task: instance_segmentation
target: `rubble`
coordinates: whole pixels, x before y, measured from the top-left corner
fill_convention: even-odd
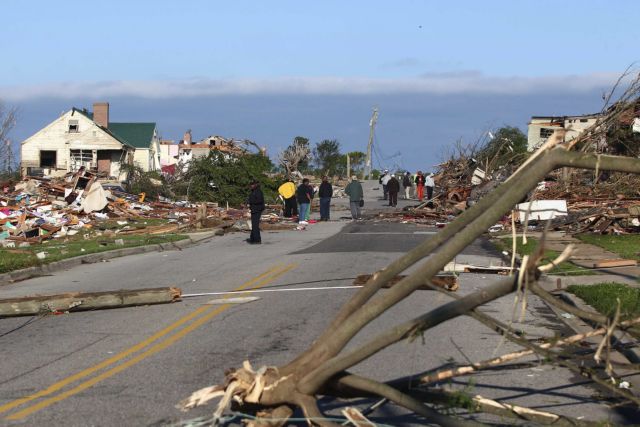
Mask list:
[[[129,235],[178,233],[186,229],[219,227],[228,231],[246,231],[250,229],[246,222],[247,209],[220,208],[217,203],[192,203],[184,201],[158,201],[148,200],[143,193],[138,195],[126,193],[119,184],[101,181],[92,173],[82,170],[63,178],[53,179],[29,176],[17,183],[5,183],[0,194],[0,247],[11,248],[39,244],[50,239],[64,239],[77,235],[86,238],[95,236],[120,237]],[[294,224],[283,224],[279,214],[281,205],[268,205],[262,220],[267,229],[294,229]],[[160,225],[153,221],[159,219],[167,222]],[[123,245],[122,239],[115,239]],[[44,259],[46,255],[38,257]]]
[[[596,181],[593,172],[574,172],[567,177],[561,169],[551,173],[515,210],[515,224],[520,231],[525,226],[530,230],[541,230],[549,223],[551,229],[571,233],[626,234],[640,232],[640,178],[626,174],[601,174]],[[379,219],[391,222],[405,222],[426,226],[443,227],[507,178],[511,172],[513,166],[502,167],[489,174],[478,167],[473,159],[463,156],[438,165],[434,178],[436,187],[430,208],[428,201],[405,208],[403,212],[381,213]],[[508,215],[488,230],[493,233],[511,231],[511,217]]]

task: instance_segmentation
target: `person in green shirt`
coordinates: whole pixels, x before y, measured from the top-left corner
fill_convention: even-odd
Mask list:
[[[354,220],[361,218],[361,204],[363,204],[363,189],[361,183],[358,181],[357,176],[354,175],[351,181],[345,189],[345,193],[349,196],[350,201],[350,205],[351,215]]]

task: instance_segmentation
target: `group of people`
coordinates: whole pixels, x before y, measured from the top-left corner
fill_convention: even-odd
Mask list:
[[[410,200],[413,187],[415,183],[416,191],[416,196],[419,201],[423,201],[425,196],[425,188],[427,201],[431,204],[431,200],[433,196],[434,183],[433,174],[424,175],[420,170],[413,177],[409,171],[402,175],[402,182],[392,173],[390,174],[388,170],[384,170],[382,175],[380,176],[379,181],[383,188],[383,199],[389,201],[389,206],[397,207],[397,199],[401,183],[405,193],[405,199]]]
[[[278,190],[284,201],[284,211],[283,216],[287,218],[298,216],[298,222],[304,225],[308,224],[310,216],[310,207],[316,192],[319,199],[320,211],[320,221],[330,221],[330,211],[331,199],[333,196],[333,189],[331,183],[329,183],[327,176],[324,176],[320,185],[316,191],[310,184],[309,179],[304,178],[301,184],[296,188],[295,184],[291,181],[286,182],[280,186]]]
[[[327,176],[323,176],[320,186],[316,189],[310,185],[309,179],[304,178],[298,187],[293,181],[284,182],[277,190],[284,201],[283,217],[292,218],[297,216],[299,225],[309,225],[311,203],[316,195],[319,199],[320,213],[320,221],[329,221],[331,201],[333,194],[333,188]],[[250,209],[252,226],[250,236],[246,241],[251,244],[261,244],[261,238],[259,226],[262,213],[265,208],[264,196],[258,182],[254,180],[251,184],[251,189],[247,203]],[[362,186],[355,175],[345,189],[345,193],[349,196],[351,215],[354,220],[361,218],[361,208],[363,204],[363,191]]]
[[[316,190],[311,186],[309,179],[304,178],[298,187],[293,181],[288,181],[282,184],[278,190],[284,201],[284,217],[289,218],[297,216],[299,224],[304,225],[309,224],[311,204],[317,193],[320,209],[320,221],[329,221],[331,201],[333,194],[333,188],[327,176],[323,176],[320,186]],[[427,201],[432,202],[434,183],[433,174],[425,175],[419,170],[414,178],[409,172],[404,173],[399,180],[397,176],[386,169],[378,180],[383,187],[383,199],[389,201],[389,206],[396,207],[399,193],[402,185],[407,200],[411,198],[412,189],[415,183],[417,198],[422,202],[426,193]],[[259,226],[262,213],[265,208],[264,196],[257,181],[252,181],[248,203],[251,213],[252,230],[247,242],[251,244],[261,244],[261,238]],[[364,204],[364,194],[362,186],[355,175],[346,187],[345,192],[349,197],[351,215],[354,220],[361,218],[361,209]]]

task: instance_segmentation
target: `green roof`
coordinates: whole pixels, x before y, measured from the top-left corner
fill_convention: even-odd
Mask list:
[[[135,148],[149,148],[154,135],[154,132],[156,128],[156,123],[116,123],[110,122],[108,126],[108,131],[118,138],[118,139]]]

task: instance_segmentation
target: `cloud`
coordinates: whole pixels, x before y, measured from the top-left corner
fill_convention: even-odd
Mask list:
[[[387,69],[406,68],[413,68],[418,67],[423,65],[421,61],[417,58],[411,57],[406,57],[400,59],[382,64],[381,68]]]
[[[0,98],[11,102],[46,97],[69,99],[89,96],[94,99],[121,96],[129,96],[149,99],[190,98],[205,96],[236,95],[354,95],[387,94],[456,94],[523,95],[543,92],[560,93],[579,93],[610,88],[618,77],[617,73],[595,73],[579,75],[530,77],[515,76],[511,77],[487,76],[475,71],[432,73],[410,78],[308,77],[287,77],[266,79],[216,79],[200,78],[177,80],[135,81],[67,82],[25,86],[0,87]]]

